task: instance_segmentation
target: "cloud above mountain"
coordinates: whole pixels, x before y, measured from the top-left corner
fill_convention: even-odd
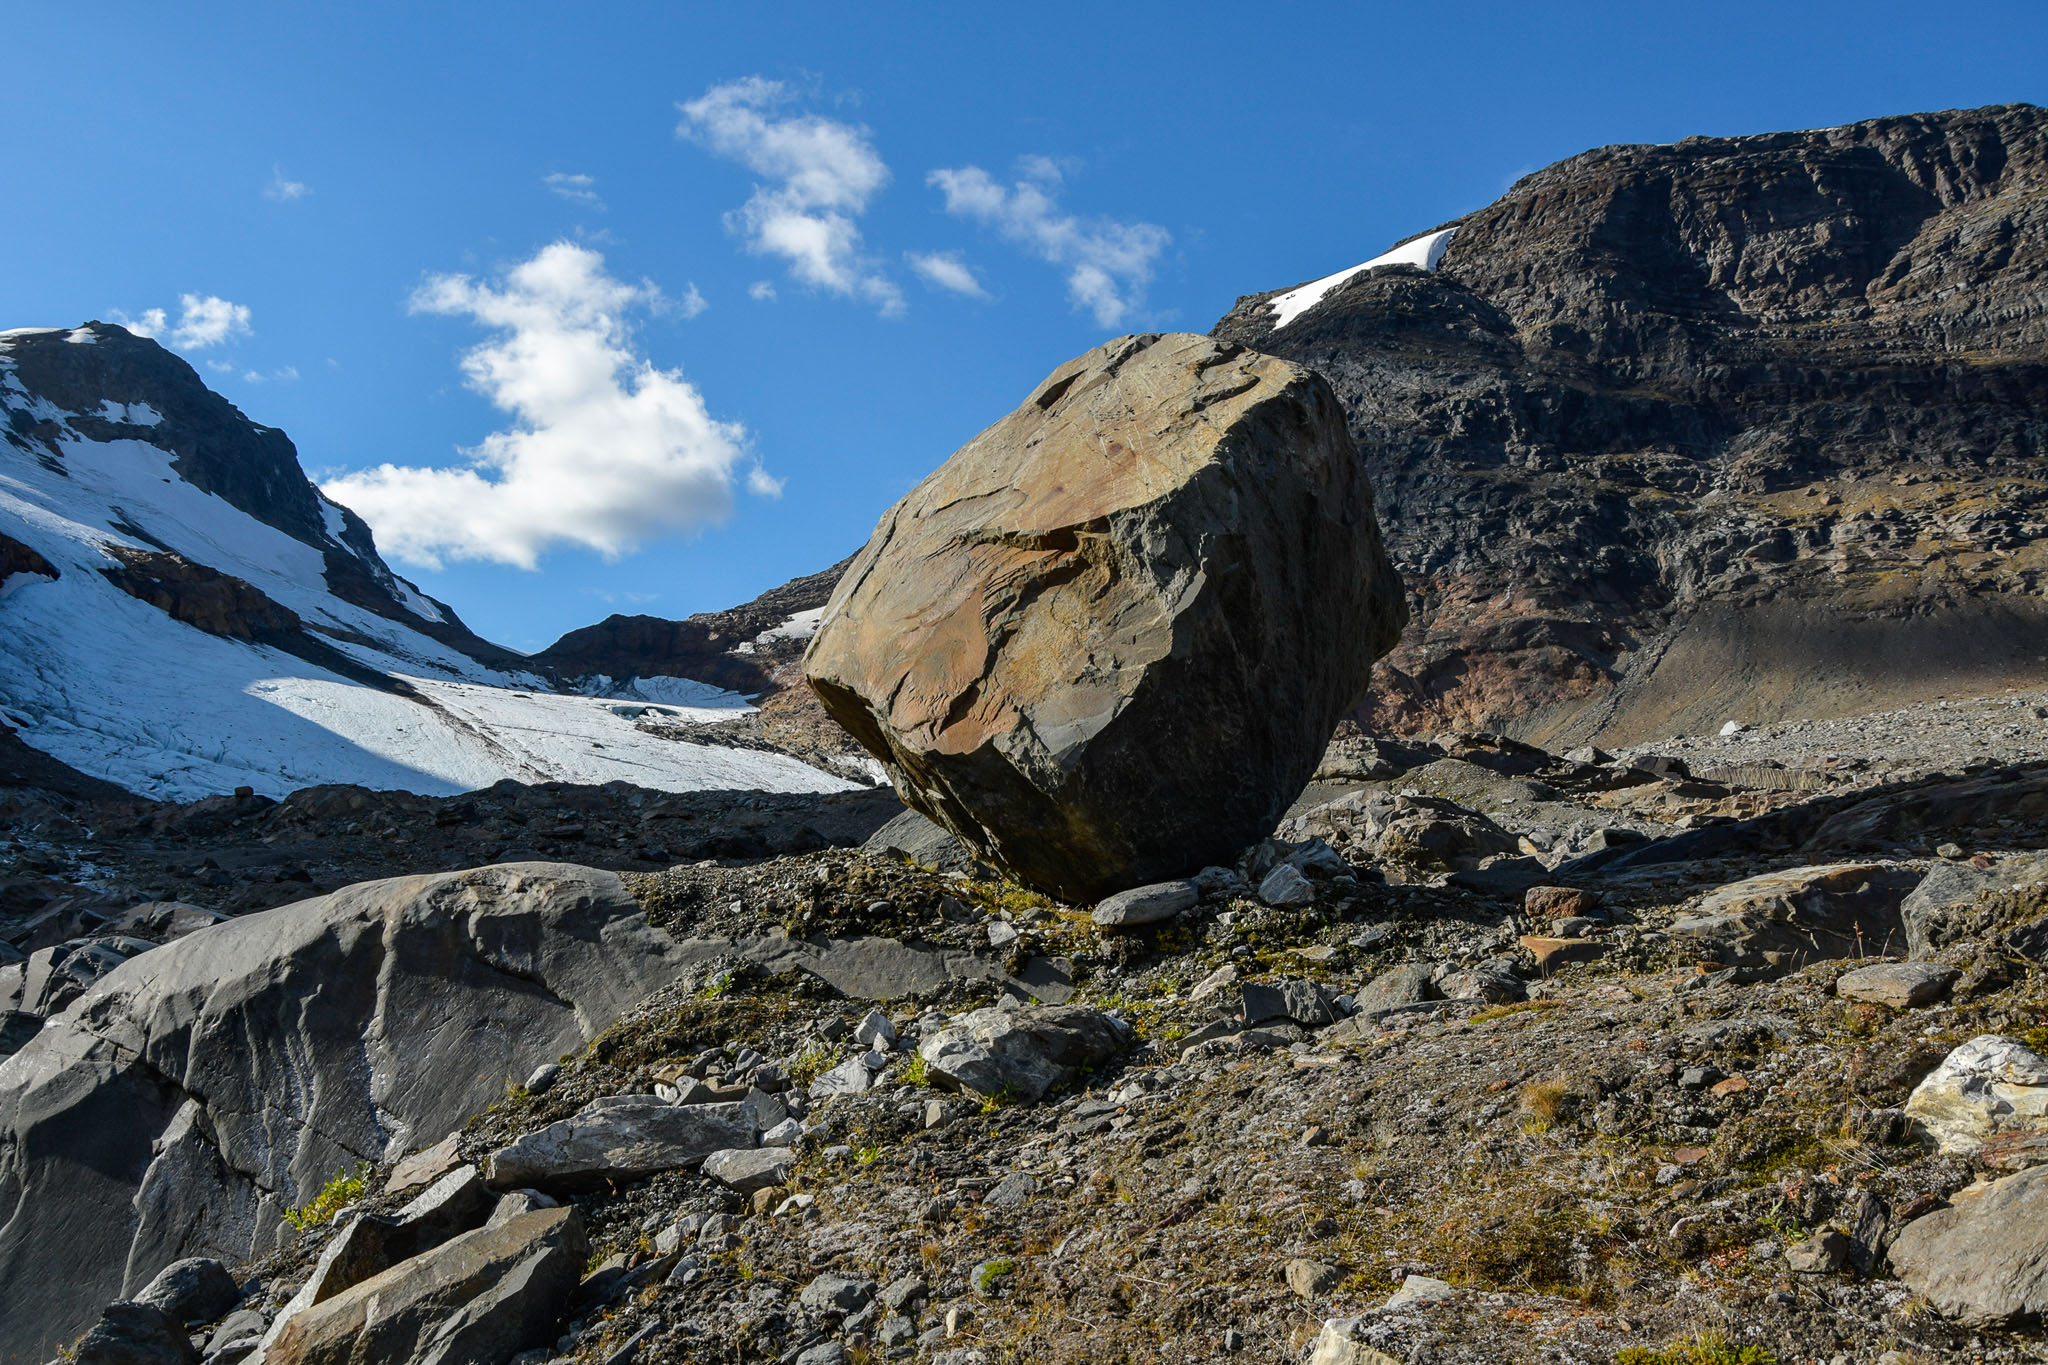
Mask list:
[[[110,310],[106,318],[140,337],[157,338],[168,334],[169,343],[178,350],[199,350],[221,345],[253,333],[251,308],[217,296],[186,293],[181,295],[181,310],[177,324],[172,325],[164,308],[148,308],[132,318],[121,310]]]
[[[1002,237],[1065,272],[1069,298],[1076,309],[1089,311],[1102,328],[1119,327],[1140,308],[1157,259],[1172,240],[1169,233],[1159,225],[1100,217],[1085,218],[1061,211],[1058,202],[1064,175],[1051,159],[1033,156],[1022,159],[1016,179],[1007,187],[976,165],[932,170],[926,182],[943,193],[946,212],[996,229]]]
[[[586,548],[613,559],[658,536],[694,530],[731,514],[737,472],[748,463],[744,428],[712,418],[699,391],[676,370],[662,370],[635,352],[628,314],[664,305],[652,283],[629,284],[610,275],[599,252],[558,241],[488,282],[457,274],[431,277],[411,298],[412,312],[470,318],[492,335],[463,354],[461,365],[468,384],[515,420],[465,451],[468,463],[451,467],[376,466],[325,482],[322,490],[369,521],[383,550],[413,565],[439,569],[449,560],[484,560],[533,569],[550,549]],[[774,481],[757,469],[745,474],[751,489],[765,494]]]
[[[761,178],[745,204],[727,216],[728,227],[746,240],[751,251],[784,258],[794,280],[829,293],[866,300],[888,316],[903,310],[901,289],[867,256],[857,220],[891,176],[865,127],[810,114],[784,112],[796,99],[785,85],[756,76],[714,86],[698,99],[679,104],[677,135],[747,168]]]

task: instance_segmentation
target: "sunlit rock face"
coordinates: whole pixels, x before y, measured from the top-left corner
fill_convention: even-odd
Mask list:
[[[1339,716],[1363,694],[1374,659],[1391,647],[1406,619],[1401,587],[1381,546],[1368,481],[1329,386],[1298,365],[1205,337],[1175,334],[1121,337],[1059,368],[1014,412],[978,436],[892,508],[840,583],[806,659],[806,675],[830,712],[887,766],[902,796],[1017,878],[1078,901],[1225,860],[1267,831],[1309,778]]]

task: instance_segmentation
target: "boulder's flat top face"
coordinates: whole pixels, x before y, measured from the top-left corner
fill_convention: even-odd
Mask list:
[[[1369,485],[1332,393],[1306,368],[1192,334],[1120,337],[1055,370],[1018,409],[977,436],[890,510],[838,586],[804,665],[827,710],[889,768],[904,799],[1022,878],[1076,899],[1189,872],[1263,835],[1307,779],[1337,719],[1364,691],[1373,659],[1392,646],[1405,616],[1404,594],[1379,542]]]

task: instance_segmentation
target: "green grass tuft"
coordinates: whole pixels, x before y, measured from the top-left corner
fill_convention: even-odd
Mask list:
[[[283,1218],[296,1230],[303,1231],[327,1223],[341,1210],[361,1200],[367,1192],[368,1178],[371,1168],[368,1162],[362,1162],[352,1171],[344,1168],[307,1203],[286,1211]]]
[[[1762,1347],[1736,1347],[1718,1333],[1700,1333],[1661,1348],[1625,1348],[1616,1355],[1616,1365],[1775,1365],[1776,1357]]]

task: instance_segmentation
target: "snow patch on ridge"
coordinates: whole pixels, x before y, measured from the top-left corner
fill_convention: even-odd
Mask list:
[[[373,571],[402,606],[416,616],[431,623],[439,624],[446,623],[447,617],[437,605],[418,591],[412,584],[393,573],[386,573],[382,565],[373,561],[367,561]],[[344,509],[325,494],[316,490],[316,497],[321,509],[325,530],[334,543],[349,553],[362,557],[344,538],[346,527]]]
[[[752,654],[759,647],[778,640],[807,641],[814,637],[822,624],[825,608],[820,607],[794,613],[778,625],[763,631],[751,639],[735,646],[732,652],[739,654]]]
[[[1458,229],[1454,227],[1418,237],[1356,266],[1312,282],[1277,296],[1269,302],[1272,329],[1277,331],[1323,300],[1330,293],[1360,273],[1387,266],[1407,265],[1434,272]]]

